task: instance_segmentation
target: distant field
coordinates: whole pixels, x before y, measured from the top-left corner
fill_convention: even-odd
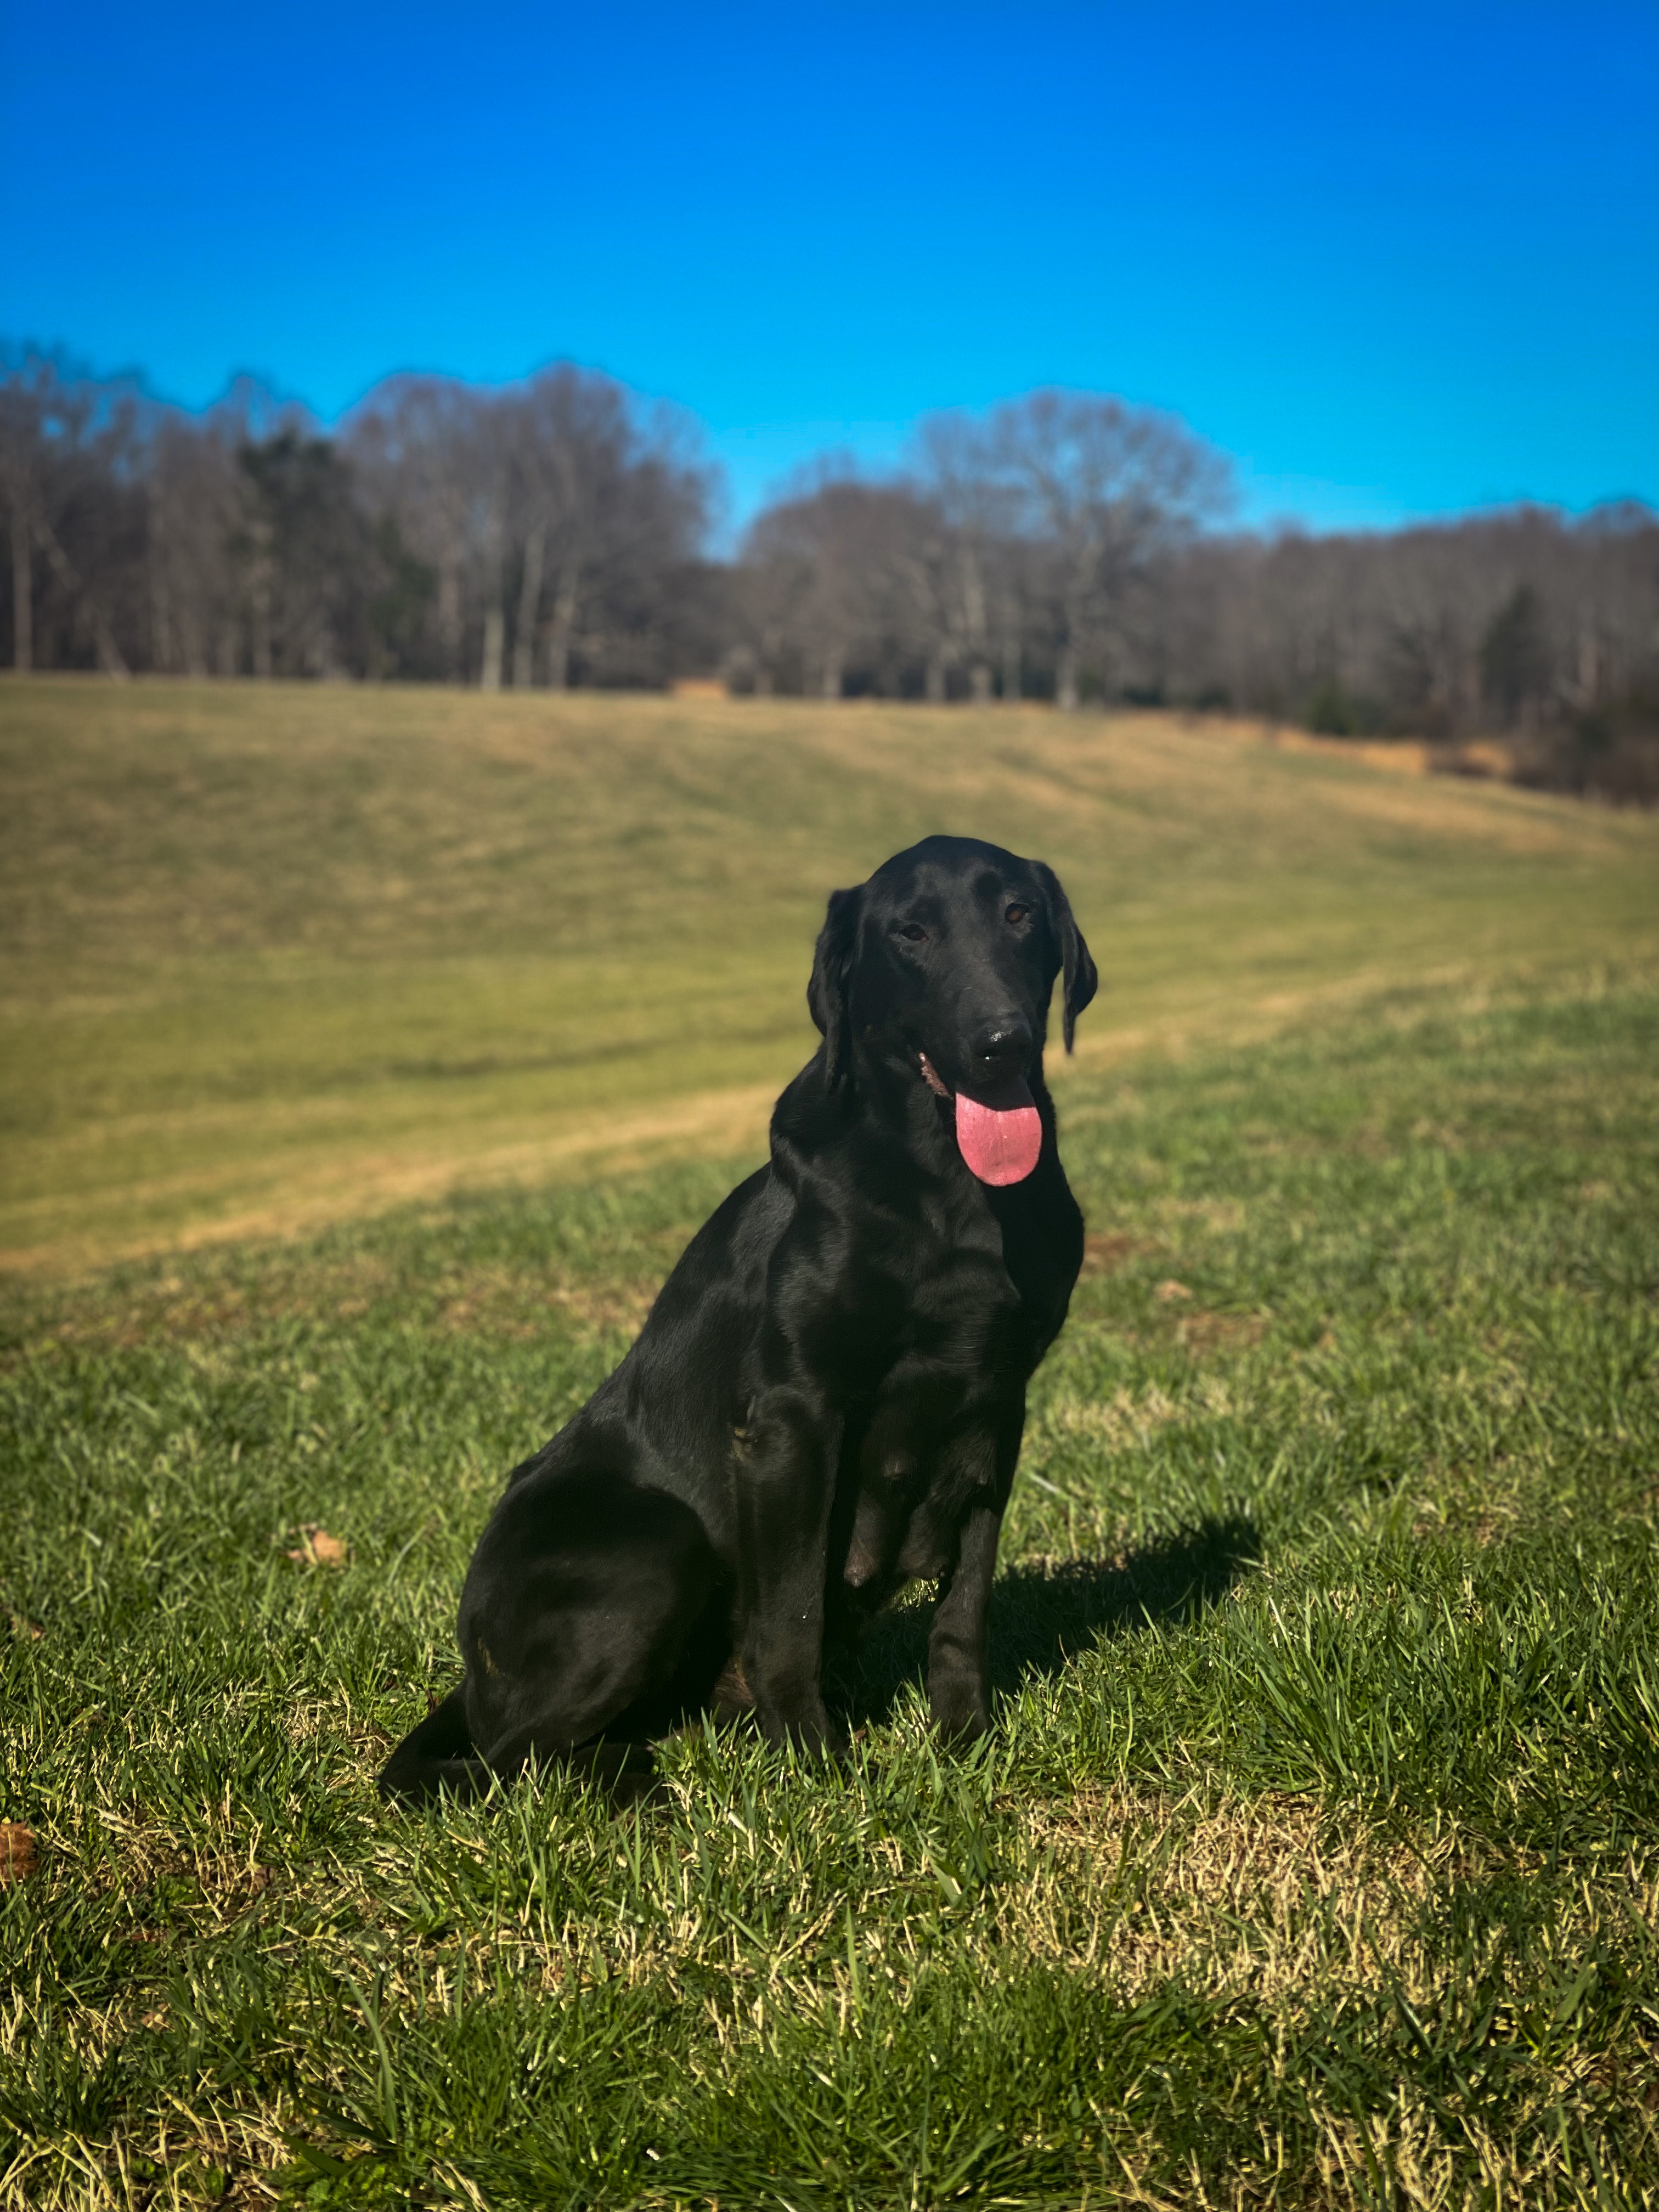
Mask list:
[[[1085,1023],[1083,1067],[1257,1035],[1425,977],[1482,983],[1652,969],[1659,954],[1659,823],[1470,782],[1403,778],[1360,763],[1269,745],[1254,730],[1163,717],[579,696],[496,698],[441,690],[39,681],[0,684],[0,1263],[60,1276],[132,1251],[310,1225],[409,1196],[757,1147],[771,1096],[811,1047],[803,986],[825,893],[932,829],[981,834],[1049,859],[1066,878],[1103,968],[1103,994]]]
[[[87,1286],[16,1284],[0,1333],[0,1815],[31,1832],[36,1869],[0,1893],[0,2205],[7,2212],[155,2212],[179,2206],[481,2212],[1624,2212],[1659,2204],[1659,1154],[1651,978],[1565,967],[1525,981],[1400,986],[1338,1011],[1307,1006],[1270,1040],[1079,1072],[1064,1096],[1064,1144],[1092,1236],[1071,1321],[1036,1384],[991,1615],[996,1733],[969,1759],[936,1753],[918,1688],[926,1600],[891,1615],[832,1695],[861,1736],[844,1776],[765,1752],[746,1734],[668,1743],[662,1801],[622,1819],[556,1777],[492,1807],[409,1816],[375,1798],[376,1763],[457,1671],[453,1622],[464,1563],[507,1469],[599,1382],[676,1253],[740,1163],[692,1161],[588,1188],[482,1194],[285,1241],[137,1262]]]

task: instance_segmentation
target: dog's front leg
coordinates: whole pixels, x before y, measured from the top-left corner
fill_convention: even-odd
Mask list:
[[[737,1450],[736,1477],[739,1551],[739,1649],[744,1675],[763,1733],[769,1741],[839,1750],[843,1744],[825,1709],[821,1686],[828,1529],[841,1443],[842,1419],[805,1390],[775,1386],[755,1401]]]
[[[965,1742],[982,1736],[989,1730],[988,1615],[1000,1529],[1018,1461],[1025,1418],[1023,1389],[995,1406],[984,1430],[970,1431],[957,1448],[964,1455],[961,1471],[975,1483],[972,1499],[961,1522],[957,1560],[938,1602],[930,1638],[928,1677],[930,1710],[935,1726],[946,1739]]]
[[[936,1729],[949,1740],[965,1742],[987,1734],[990,1726],[988,1645],[988,1611],[1002,1516],[1001,1507],[983,1501],[970,1507],[962,1528],[957,1560],[936,1610],[929,1642],[928,1686],[930,1709]]]

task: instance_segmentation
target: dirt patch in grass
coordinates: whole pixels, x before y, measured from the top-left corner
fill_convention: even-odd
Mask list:
[[[1224,1352],[1232,1353],[1248,1351],[1261,1342],[1269,1325],[1266,1317],[1259,1315],[1237,1315],[1197,1309],[1182,1312],[1175,1327],[1176,1340],[1189,1356],[1200,1359]]]
[[[1084,1255],[1080,1273],[1085,1275],[1105,1275],[1118,1273],[1132,1260],[1147,1255],[1158,1248],[1146,1238],[1122,1233],[1087,1232],[1085,1238]]]

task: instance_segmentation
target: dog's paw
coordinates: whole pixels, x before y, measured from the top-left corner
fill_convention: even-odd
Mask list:
[[[967,1688],[957,1694],[935,1695],[930,1701],[933,1724],[937,1735],[947,1745],[963,1747],[990,1733],[991,1719],[988,1705],[982,1694]]]
[[[837,1768],[845,1768],[849,1759],[851,1746],[845,1731],[831,1721],[822,1730],[810,1736],[804,1734],[795,1739],[801,1749],[816,1754]]]
[[[763,1722],[763,1733],[775,1747],[790,1749],[808,1759],[821,1759],[839,1768],[846,1764],[850,1747],[844,1730],[826,1716],[796,1719],[769,1727]]]

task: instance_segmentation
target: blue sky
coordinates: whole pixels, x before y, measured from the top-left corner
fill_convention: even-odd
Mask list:
[[[0,17],[0,333],[66,345],[100,370],[137,365],[159,392],[198,406],[246,368],[332,418],[389,370],[421,367],[494,381],[568,356],[693,410],[729,473],[734,519],[813,453],[842,447],[876,465],[898,454],[917,416],[1060,382],[1170,408],[1239,460],[1250,515],[1376,525],[1522,495],[1580,507],[1616,494],[1659,500],[1659,4],[1359,5],[819,7],[293,5],[280,12],[9,3]]]

